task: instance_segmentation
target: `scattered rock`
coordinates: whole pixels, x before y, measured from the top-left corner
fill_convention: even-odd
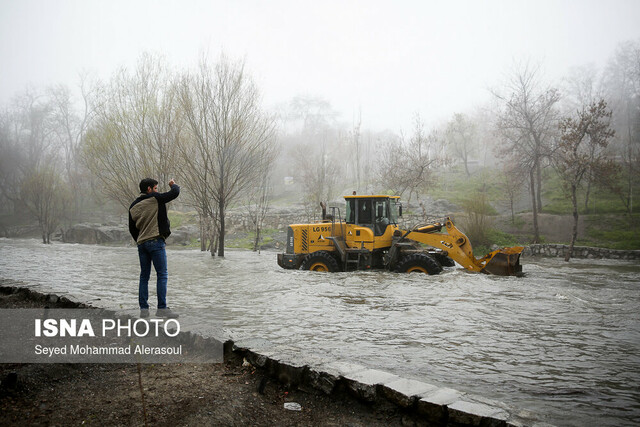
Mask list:
[[[301,411],[302,409],[301,405],[295,402],[285,402],[284,405],[284,409],[285,409],[293,411]]]

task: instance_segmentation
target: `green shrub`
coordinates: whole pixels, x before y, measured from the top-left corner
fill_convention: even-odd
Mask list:
[[[496,210],[489,204],[485,193],[479,192],[462,201],[462,205],[465,215],[465,219],[463,220],[465,233],[469,238],[473,242],[477,245],[489,245],[488,232],[490,219],[488,217]]]
[[[517,215],[514,219],[513,224],[518,230],[521,230],[526,223],[526,221],[522,218],[518,216]]]
[[[503,232],[499,230],[493,229],[487,230],[487,236],[488,240],[491,245],[496,245],[500,247],[505,247],[516,246],[522,244],[517,237],[509,233]]]

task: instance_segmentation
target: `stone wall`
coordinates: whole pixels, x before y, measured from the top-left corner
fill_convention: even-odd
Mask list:
[[[640,260],[640,250],[617,250],[604,248],[576,246],[575,245],[572,258],[600,259]],[[523,255],[528,256],[557,257],[564,257],[568,250],[569,246],[561,244],[532,244],[523,250]]]

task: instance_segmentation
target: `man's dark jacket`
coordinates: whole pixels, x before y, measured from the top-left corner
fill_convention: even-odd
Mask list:
[[[141,194],[131,205],[129,209],[129,230],[133,238],[138,245],[154,238],[161,238],[165,239],[171,234],[170,227],[170,223],[167,214],[166,204],[179,196],[180,188],[177,184],[173,184],[170,191],[165,193],[154,192],[146,194]]]

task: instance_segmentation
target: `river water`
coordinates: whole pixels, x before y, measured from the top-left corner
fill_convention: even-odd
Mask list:
[[[525,278],[509,278],[470,273],[451,267],[439,276],[410,275],[385,272],[325,273],[284,270],[277,266],[275,252],[228,251],[222,260],[196,250],[168,249],[169,275],[169,306],[183,314],[194,308],[210,310],[223,319],[224,334],[237,341],[257,338],[304,357],[345,360],[415,379],[502,401],[520,409],[530,410],[551,424],[574,426],[592,425],[613,426],[640,424],[640,265],[634,262],[599,260],[522,259]],[[139,271],[136,248],[62,244],[43,245],[37,240],[4,239],[0,239],[0,278],[27,281],[34,290],[53,292],[106,308],[137,308],[137,279]],[[149,302],[156,303],[153,276]]]

